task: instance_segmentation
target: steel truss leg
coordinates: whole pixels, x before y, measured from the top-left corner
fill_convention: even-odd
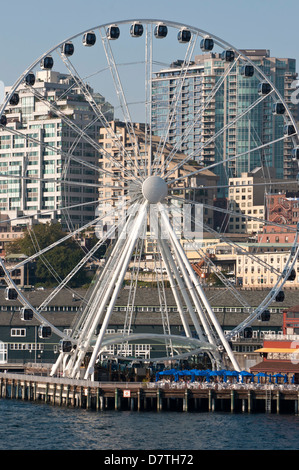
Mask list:
[[[177,290],[176,281],[184,301],[187,307],[189,313],[191,317],[197,333],[200,339],[204,342],[204,338],[202,333],[201,328],[195,316],[194,310],[186,291],[176,266],[172,258],[171,253],[167,244],[164,239],[160,239],[159,242],[162,256],[167,272],[174,297],[177,305],[187,338],[192,336],[182,305],[181,300],[178,295]]]
[[[220,339],[222,344],[226,351],[230,359],[235,370],[239,371],[240,368],[236,360],[229,344],[225,337],[221,327],[218,322],[201,286],[187,257],[169,221],[168,215],[166,213],[161,203],[159,203],[159,208],[161,212],[161,216],[164,226],[167,230],[173,243],[176,248],[179,255],[187,270],[191,280],[198,293],[199,296],[203,303],[205,307],[209,317],[212,322],[217,333]]]
[[[128,229],[137,206],[134,204],[127,220],[123,226],[119,236],[118,242],[115,245],[109,258],[94,287],[85,310],[74,328],[73,337],[79,347],[71,353],[61,353],[52,368],[50,376],[55,375],[63,360],[63,376],[66,376],[70,373],[72,373],[78,354],[81,353],[84,357],[83,350],[83,346],[90,327],[96,314],[96,308],[104,294],[107,285],[115,268],[119,254],[122,250]]]

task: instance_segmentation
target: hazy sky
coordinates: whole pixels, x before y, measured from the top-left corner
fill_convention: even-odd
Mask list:
[[[110,22],[127,19],[148,18],[177,21],[208,31],[225,40],[238,48],[261,48],[270,49],[271,55],[276,56],[295,58],[299,69],[299,0],[188,0],[83,0],[14,0],[14,2],[1,2],[0,80],[10,86],[31,63],[50,48],[68,37],[92,27]]]

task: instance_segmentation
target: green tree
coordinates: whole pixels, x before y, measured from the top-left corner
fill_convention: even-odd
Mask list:
[[[76,241],[72,239],[68,239],[36,258],[35,277],[35,282],[49,287],[57,285],[57,277],[63,279],[79,262],[82,258],[84,254],[82,250]],[[8,254],[23,254],[30,256],[47,247],[66,236],[59,223],[36,224],[30,229],[25,230],[24,237],[9,244],[7,251]],[[82,268],[72,279],[68,284],[73,287],[77,287],[89,282],[85,271]]]

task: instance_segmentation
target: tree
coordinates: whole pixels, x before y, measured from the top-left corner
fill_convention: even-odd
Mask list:
[[[68,239],[36,258],[35,277],[36,283],[49,287],[57,285],[60,279],[64,279],[69,272],[77,265],[84,255],[83,251],[75,240]],[[7,249],[7,253],[23,254],[30,256],[47,247],[66,236],[66,234],[59,223],[36,224],[30,229],[25,230],[24,237],[9,244]],[[81,286],[88,282],[87,274],[82,268],[72,279],[69,283],[70,286],[75,287]]]

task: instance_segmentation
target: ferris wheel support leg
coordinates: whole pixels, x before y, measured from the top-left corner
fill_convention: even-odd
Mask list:
[[[125,256],[123,256],[119,263],[121,267],[119,275],[115,276],[117,280],[115,284],[115,278],[113,284],[114,290],[108,307],[105,316],[104,320],[95,345],[86,371],[85,378],[86,379],[93,374],[94,370],[94,365],[102,345],[103,338],[106,330],[117,299],[118,294],[123,282],[130,260],[145,218],[147,206],[146,202],[142,207],[132,227],[131,233],[128,240],[127,249],[123,251]]]
[[[198,314],[202,323],[205,332],[210,343],[215,345],[215,342],[210,330],[210,328],[204,316],[204,313],[196,293],[187,273],[186,269],[177,249],[171,237],[170,239],[174,253],[176,259],[183,277],[186,286],[189,291],[192,298]],[[201,328],[198,321],[194,315],[193,320],[197,332],[200,338],[202,338]],[[169,234],[170,236],[170,231]]]
[[[129,216],[122,229],[106,264],[103,270],[100,274],[97,280],[85,311],[82,316],[76,327],[76,331],[80,331],[77,342],[77,347],[64,370],[64,375],[74,377],[78,370],[86,352],[86,349],[90,343],[85,341],[88,336],[88,332],[92,330],[95,320],[99,323],[100,319],[97,306],[99,305],[106,293],[112,278],[115,272],[120,265],[119,261],[126,242],[126,235],[128,232],[128,228],[132,220],[133,213],[136,207],[135,203],[133,208],[130,212]],[[93,308],[89,308],[91,304]]]
[[[161,216],[168,230],[170,236],[173,242],[176,247],[181,258],[196,289],[206,309],[210,319],[211,320],[220,339],[222,344],[226,351],[230,359],[235,370],[240,371],[240,368],[236,360],[229,344],[223,333],[221,326],[220,326],[204,293],[202,288],[197,279],[193,269],[189,262],[189,261],[170,224],[168,217],[165,213],[165,211],[162,205],[163,204],[159,204],[161,212]]]
[[[202,322],[208,341],[216,347],[216,342],[209,325],[206,320],[201,304],[199,300],[197,291],[196,291],[195,287],[191,282],[188,273],[180,256],[174,244],[173,245],[173,250],[183,276],[183,278],[192,298],[200,319]],[[221,359],[218,349],[213,352],[213,362],[217,363],[219,369],[222,368]],[[192,318],[197,332],[200,331],[201,333],[201,328],[199,325],[196,315]],[[203,340],[206,341],[206,339]]]
[[[54,376],[57,372],[58,369],[62,362],[63,357],[63,353],[61,352],[58,357],[55,363],[52,367],[51,369],[50,376]]]

